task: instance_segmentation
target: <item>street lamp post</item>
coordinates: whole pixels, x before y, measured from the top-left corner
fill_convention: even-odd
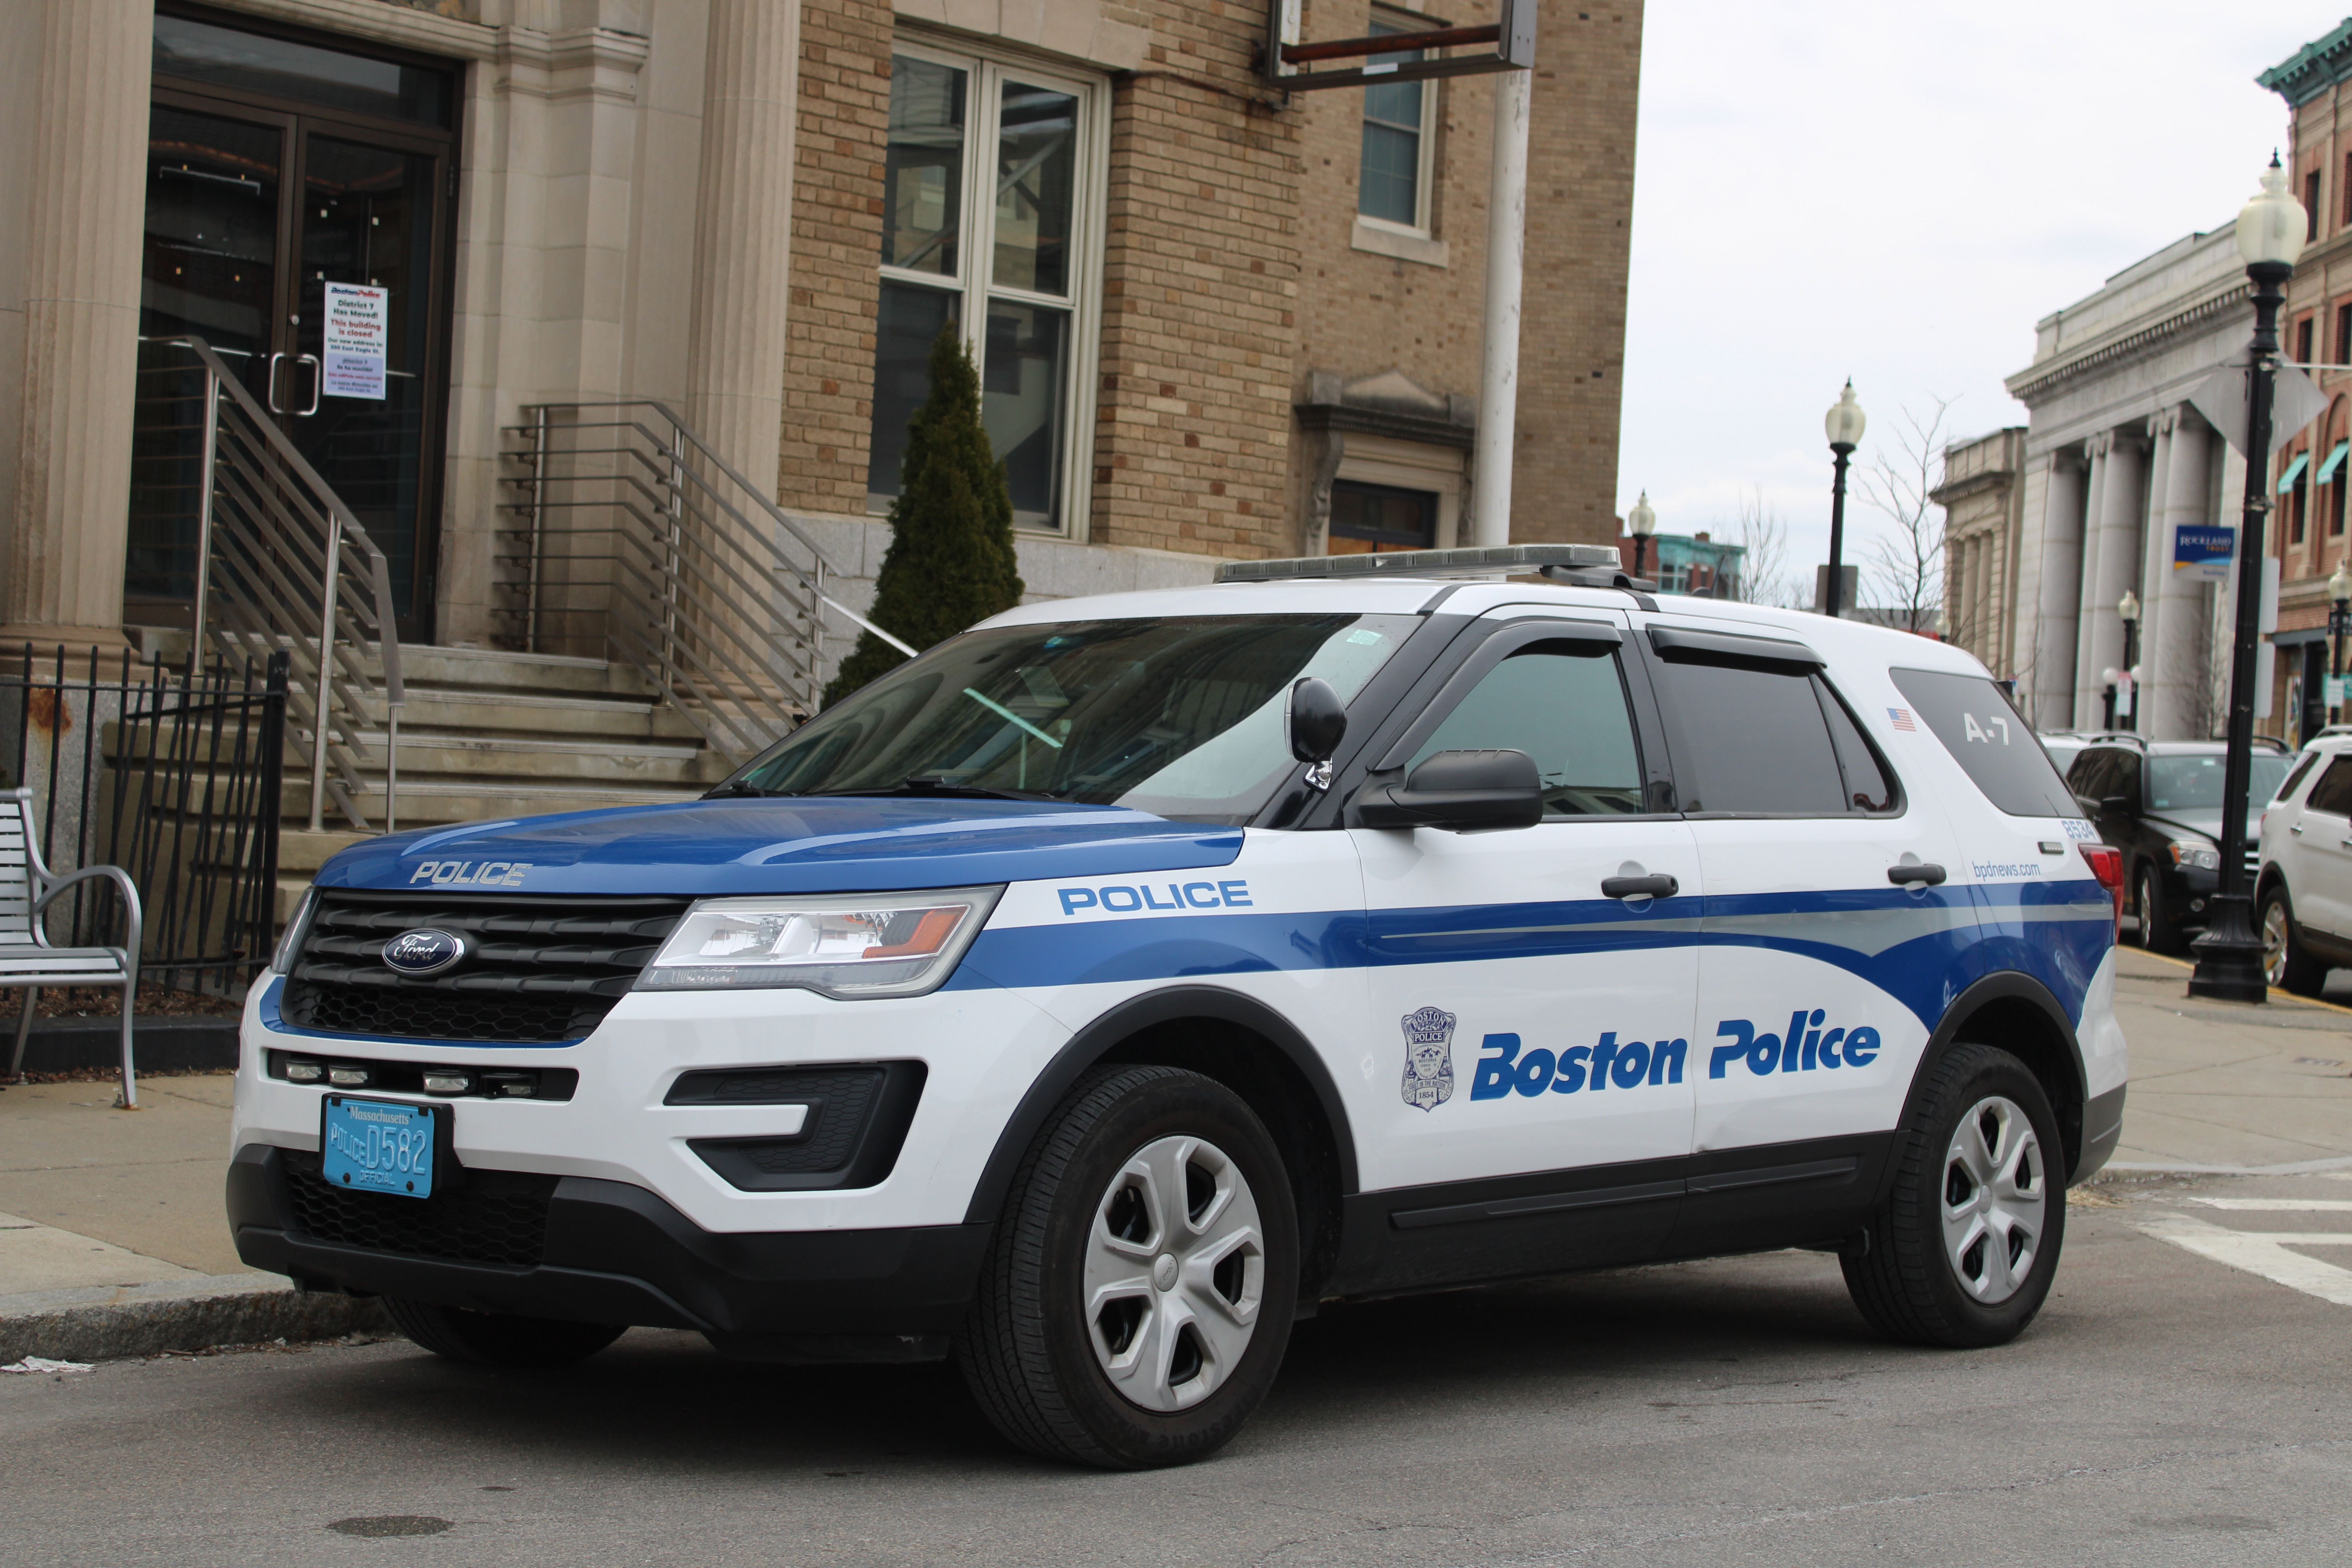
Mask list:
[[[2284,289],[2308,233],[2308,214],[2290,192],[2276,154],[2261,179],[2261,190],[2241,211],[2234,230],[2252,288],[2255,324],[2250,348],[2242,519],[2236,545],[2237,589],[2222,805],[2220,889],[2209,905],[2209,930],[2192,944],[2198,960],[2188,987],[2189,994],[2255,1002],[2266,1001],[2266,970],[2263,943],[2252,922],[2245,847],[2266,514],[2278,317]]]
[[[1645,489],[1628,515],[1628,528],[1634,541],[1634,561],[1632,575],[1637,579],[1643,576],[1646,544],[1656,528],[1656,512],[1647,500]]]
[[[2330,670],[2339,682],[2344,673],[2344,646],[2347,629],[2352,629],[2352,564],[2340,563],[2326,583],[2331,604],[2328,628],[2332,643]],[[2341,722],[2343,706],[2340,702],[2329,705],[2329,723]]]
[[[2122,727],[2127,731],[2136,731],[2139,716],[2136,639],[2142,606],[2134,593],[2127,588],[2117,606],[2124,631],[2125,648],[2122,668],[2122,686],[2128,705],[2123,715],[2126,721]]]
[[[1824,592],[1824,612],[1833,618],[1842,613],[1843,520],[1849,461],[1865,429],[1866,416],[1856,401],[1850,377],[1837,403],[1828,411],[1823,424],[1834,458],[1832,521],[1827,585]]]

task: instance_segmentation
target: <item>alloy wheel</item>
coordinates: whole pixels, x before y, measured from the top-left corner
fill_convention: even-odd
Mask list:
[[[1961,1288],[1980,1305],[1996,1305],[2014,1295],[2032,1271],[2050,1194],[2038,1138],[2024,1110],[2004,1096],[1990,1096],[1979,1101],[1958,1125],[1947,1156],[1943,1187],[1942,1225],[1948,1258]]]
[[[2274,898],[2265,904],[2262,917],[2262,934],[2266,984],[2276,987],[2284,984],[2290,942],[2289,917],[2284,900]]]
[[[1237,1163],[1214,1145],[1198,1138],[1171,1135],[1138,1149],[1114,1177],[1096,1208],[1087,1252],[1084,1284],[1089,1336],[1100,1366],[1121,1396],[1147,1410],[1182,1410],[1206,1398],[1238,1368],[1255,1331],[1265,1293],[1265,1241],[1257,1203]]]

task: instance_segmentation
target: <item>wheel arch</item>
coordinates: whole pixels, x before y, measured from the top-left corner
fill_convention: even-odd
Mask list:
[[[1906,1120],[1935,1065],[1956,1042],[1991,1045],[2017,1056],[2041,1082],[2059,1121],[2068,1182],[2081,1163],[2085,1145],[2085,1112],[2088,1102],[2088,1074],[2074,1028],[2054,994],[2035,977],[2019,971],[2004,971],[1980,977],[1952,1002],[1924,1048],[1905,1100]],[[1891,1186],[1895,1163],[1890,1161],[1885,1183]]]
[[[1023,1156],[1070,1088],[1091,1068],[1108,1064],[1149,1064],[1181,1068],[1216,1079],[1239,1095],[1267,1127],[1288,1164],[1300,1225],[1303,1302],[1337,1264],[1342,1198],[1359,1191],[1357,1154],[1344,1104],[1321,1057],[1299,1031],[1271,1006],[1248,995],[1214,986],[1180,984],[1123,1001],[1078,1030],[1032,1083],[1000,1134],[968,1205],[966,1223],[993,1223],[1003,1209]]]

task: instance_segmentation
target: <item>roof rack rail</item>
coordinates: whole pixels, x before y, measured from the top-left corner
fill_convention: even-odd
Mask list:
[[[1560,579],[1597,587],[1654,587],[1623,576],[1617,547],[1582,544],[1534,543],[1252,561],[1228,561],[1219,568],[1220,584],[1323,578],[1488,576],[1559,569]]]

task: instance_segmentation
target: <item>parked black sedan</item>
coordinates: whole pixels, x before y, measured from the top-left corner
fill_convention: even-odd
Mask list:
[[[2109,735],[2083,750],[2069,766],[2066,781],[2104,842],[2122,851],[2128,894],[2127,910],[2135,916],[2141,942],[2153,951],[2174,953],[2183,948],[2189,931],[2205,926],[2207,907],[2219,885],[2224,746],[2219,742],[2156,742]],[[2259,737],[2252,762],[2246,834],[2247,890],[2252,893],[2259,850],[2260,813],[2286,775],[2294,757],[2275,742]]]

